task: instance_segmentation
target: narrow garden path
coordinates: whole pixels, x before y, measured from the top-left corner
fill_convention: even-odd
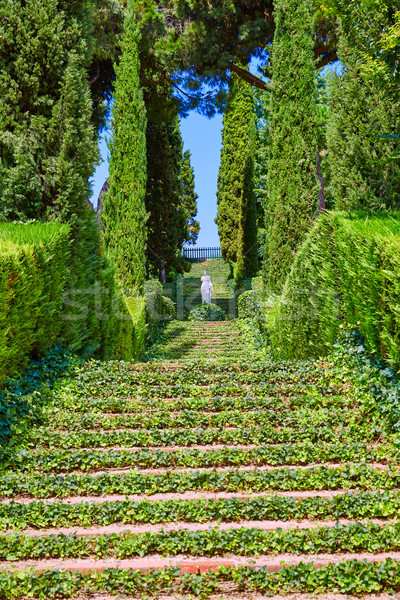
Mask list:
[[[331,361],[275,364],[250,351],[238,322],[172,322],[164,327],[150,361],[138,364],[90,362],[60,388],[21,449],[12,455],[0,471],[0,598],[32,596],[46,598],[80,593],[80,598],[108,598],[105,592],[124,593],[129,597],[183,598],[198,597],[260,598],[263,593],[322,591],[324,598],[338,598],[333,592],[380,591],[377,581],[391,580],[389,558],[400,560],[399,489],[398,449],[383,435],[369,395],[346,378]],[[382,563],[379,575],[372,563],[347,563],[354,559]],[[8,585],[20,590],[20,595],[2,595]],[[11,571],[35,570],[16,580]],[[150,569],[167,569],[158,574],[146,575]],[[99,596],[84,594],[98,590]]]

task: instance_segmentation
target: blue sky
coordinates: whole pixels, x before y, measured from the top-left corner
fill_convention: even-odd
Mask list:
[[[192,162],[195,172],[196,191],[199,195],[198,206],[198,217],[201,227],[197,245],[204,247],[219,246],[218,230],[214,221],[216,214],[216,198],[217,180],[220,157],[222,121],[222,115],[218,115],[211,119],[193,112],[187,118],[183,119],[181,127],[185,150],[189,149],[192,154]],[[102,186],[108,175],[108,150],[104,138],[99,145],[103,161],[101,165],[96,169],[93,180],[93,195],[92,200],[95,205]]]

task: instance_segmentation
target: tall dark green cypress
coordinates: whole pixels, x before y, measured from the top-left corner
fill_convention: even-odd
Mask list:
[[[146,194],[146,208],[149,214],[147,252],[147,270],[149,276],[158,277],[163,281],[164,273],[174,272],[182,273],[187,263],[181,255],[181,249],[184,242],[189,236],[188,223],[188,213],[183,203],[183,189],[180,177],[182,160],[183,144],[181,135],[179,118],[175,115],[161,122],[149,118],[147,129],[147,140],[148,174]]]
[[[330,116],[327,129],[328,157],[331,173],[331,187],[336,208],[344,210],[371,209],[371,210],[400,209],[400,167],[399,163],[400,145],[400,96],[392,94],[383,84],[379,85],[379,78],[366,71],[362,62],[354,39],[343,38],[339,55],[346,71],[341,75],[334,75],[330,82],[330,92],[329,96]]]
[[[317,88],[313,52],[312,27],[312,0],[277,0],[275,7],[275,18],[276,28],[272,51],[272,70],[270,116],[270,145],[268,167],[268,179],[267,242],[265,267],[267,288],[273,291],[280,290],[290,269],[294,255],[317,213],[318,201],[316,166],[317,140],[316,109]]]
[[[105,197],[102,221],[104,225],[104,238],[111,257],[117,268],[120,284],[131,293],[135,290],[141,293],[145,279],[145,255],[147,235],[146,227],[147,215],[145,205],[146,175],[146,112],[139,79],[139,71],[140,67],[138,51],[139,36],[136,21],[135,0],[129,0],[124,34],[121,44],[122,53],[120,63],[116,69],[116,77],[112,123],[113,136],[109,146],[111,155],[110,162],[109,189]]]
[[[182,185],[182,199],[183,205],[187,212],[188,230],[188,236],[185,241],[190,244],[195,244],[199,234],[200,228],[200,223],[196,220],[197,212],[197,205],[198,195],[195,190],[195,181],[194,170],[191,164],[191,154],[189,150],[186,150],[183,155],[180,174],[180,178]]]
[[[230,83],[227,104],[223,124],[221,159],[218,178],[218,187],[217,196],[218,212],[216,220],[218,227],[222,253],[225,260],[235,266],[235,276],[237,280],[255,275],[257,271],[258,262],[257,257],[257,220],[253,181],[254,177],[254,160],[256,131],[253,92],[251,86],[232,73]]]

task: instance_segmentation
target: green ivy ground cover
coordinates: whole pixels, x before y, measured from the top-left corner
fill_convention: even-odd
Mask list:
[[[185,467],[196,468],[256,465],[254,466],[273,465],[307,465],[318,462],[335,463],[342,461],[391,463],[398,463],[400,458],[400,449],[393,445],[379,445],[375,447],[365,443],[337,444],[319,443],[318,446],[310,442],[264,446],[247,449],[232,447],[225,447],[213,450],[191,449],[181,449],[170,451],[144,449],[140,450],[63,450],[22,452],[15,454],[10,458],[4,453],[0,469],[0,473],[19,471],[51,472],[55,470],[70,471],[76,470],[87,471],[108,468],[162,468]]]
[[[228,590],[240,593],[339,592],[357,594],[387,590],[400,591],[400,566],[393,560],[375,564],[358,560],[357,554],[400,551],[399,390],[392,373],[381,365],[369,363],[362,346],[349,337],[325,360],[274,363],[250,322],[226,321],[205,323],[173,321],[153,331],[153,345],[147,348],[142,363],[88,361],[45,393],[20,420],[11,440],[2,448],[0,460],[0,558],[7,566],[0,570],[0,598],[67,598],[87,593],[104,592],[156,598],[165,593],[205,598]],[[271,575],[264,569],[226,569],[201,575],[183,575],[175,568],[148,573],[119,569],[88,573],[56,571],[12,573],[9,567],[22,560],[91,558],[99,563],[104,559],[155,556],[219,557],[236,555],[250,558],[266,555],[278,557],[285,552],[300,556],[305,563]],[[184,523],[225,523],[297,520],[339,521],[350,520],[350,524],[301,529],[267,531],[261,527],[188,531]],[[75,535],[46,535],[47,528],[100,526],[125,523],[127,532],[117,534]],[[350,552],[356,560],[315,570],[307,557],[314,553],[334,554]],[[129,534],[130,525],[177,523],[175,530]],[[233,497],[200,497],[215,492],[229,492]],[[138,499],[113,499],[113,495],[140,494]],[[26,528],[38,529],[34,536],[23,533]],[[195,491],[194,499],[180,496]],[[162,496],[176,493],[175,499]]]
[[[3,532],[9,529],[20,531],[28,527],[39,529],[54,527],[108,525],[116,523],[133,524],[147,523],[158,524],[182,521],[190,523],[211,521],[228,522],[271,520],[329,520],[345,518],[357,520],[377,518],[384,519],[392,519],[398,516],[400,508],[400,497],[398,490],[385,492],[350,492],[328,497],[319,496],[299,498],[271,495],[243,498],[235,497],[224,499],[165,500],[157,501],[146,499],[140,501],[126,500],[105,501],[100,503],[85,501],[68,504],[60,501],[48,503],[36,500],[26,504],[15,502],[0,505],[0,527]]]
[[[216,527],[201,531],[190,531],[186,530],[151,532],[136,534],[127,531],[121,534],[82,536],[73,535],[27,536],[23,534],[0,535],[0,560],[13,561],[34,557],[40,559],[86,557],[126,559],[154,554],[165,556],[172,556],[183,554],[198,556],[218,556],[230,554],[253,557],[289,553],[298,555],[309,554],[347,552],[367,552],[396,551],[400,550],[400,524],[370,524],[353,523],[348,525],[337,524],[333,527],[323,527],[309,530],[305,529],[265,531],[255,528],[243,528],[224,531]]]
[[[400,563],[389,559],[380,564],[369,563],[364,561],[346,561],[336,565],[329,565],[320,569],[314,569],[312,565],[302,563],[295,567],[286,567],[276,574],[272,574],[263,569],[221,567],[219,571],[196,575],[179,573],[179,569],[170,568],[145,574],[139,571],[118,569],[106,569],[101,573],[89,573],[54,571],[45,571],[41,574],[4,572],[0,574],[0,584],[1,596],[4,600],[36,597],[42,600],[50,598],[71,598],[79,593],[100,591],[115,594],[131,594],[139,598],[156,598],[164,593],[178,593],[205,599],[229,589],[229,592],[257,592],[271,595],[275,593],[312,592],[321,594],[333,591],[361,596],[370,592],[395,592],[400,590]]]

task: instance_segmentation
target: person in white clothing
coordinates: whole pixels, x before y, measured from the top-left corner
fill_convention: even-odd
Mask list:
[[[210,276],[209,275],[208,276],[206,271],[204,271],[202,276],[201,279],[202,284],[201,285],[201,290],[202,302],[204,303],[211,304],[211,292],[213,291],[213,287]]]

